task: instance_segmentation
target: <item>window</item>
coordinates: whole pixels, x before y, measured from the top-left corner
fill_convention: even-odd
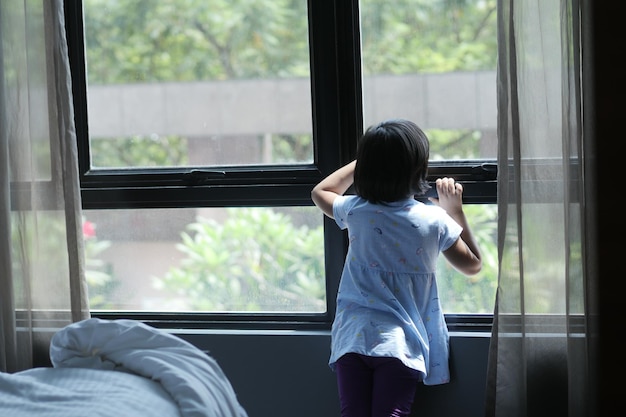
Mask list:
[[[334,300],[347,244],[344,234],[311,204],[310,189],[323,177],[353,157],[357,139],[367,125],[388,117],[408,117],[423,126],[431,139],[431,177],[454,176],[465,184],[467,209],[489,255],[495,252],[495,0],[458,2],[410,0],[390,3],[383,0],[364,0],[360,2],[295,0],[267,1],[186,0],[163,2],[66,1],[66,22],[73,78],[90,299],[93,315],[133,317],[199,325],[227,323],[327,327],[332,319]],[[495,257],[491,267],[473,281],[458,277],[442,263],[441,284],[452,314],[485,314],[493,304],[496,274]]]

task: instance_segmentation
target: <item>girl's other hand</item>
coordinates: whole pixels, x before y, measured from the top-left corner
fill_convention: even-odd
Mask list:
[[[439,198],[429,197],[429,201],[443,208],[447,212],[452,215],[462,211],[462,202],[463,186],[452,178],[440,178],[436,180],[436,187]]]

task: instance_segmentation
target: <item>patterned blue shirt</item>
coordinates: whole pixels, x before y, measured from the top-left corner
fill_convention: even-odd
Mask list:
[[[331,353],[329,364],[332,370],[337,359],[349,352],[378,357],[396,357],[409,367],[421,372],[424,385],[435,385],[449,382],[449,336],[440,303],[435,275],[437,260],[441,251],[448,249],[460,236],[462,229],[441,207],[420,202],[412,198],[385,204],[372,204],[357,196],[348,195],[336,198],[333,207],[335,221],[341,229],[348,229],[349,247],[337,296],[337,308],[331,334]]]

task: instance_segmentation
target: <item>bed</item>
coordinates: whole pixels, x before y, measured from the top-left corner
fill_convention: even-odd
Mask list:
[[[0,416],[5,417],[170,417],[247,417],[247,413],[238,401],[236,394],[226,375],[213,358],[182,339],[134,320],[105,320],[92,318],[69,325],[54,334],[50,347],[51,367],[36,368],[14,373],[0,373]]]

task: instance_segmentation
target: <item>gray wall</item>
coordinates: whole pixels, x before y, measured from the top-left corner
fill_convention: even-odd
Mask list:
[[[290,79],[179,83],[175,82],[93,86],[89,86],[89,132],[91,137],[110,137],[140,134],[180,135],[188,137],[205,137],[209,135],[238,135],[266,133],[311,133],[311,87],[309,78]],[[414,120],[424,129],[472,129],[495,132],[497,120],[496,71],[475,71],[437,74],[418,74],[399,76],[364,76],[364,126],[391,117],[402,117]]]
[[[241,403],[251,417],[340,417],[335,375],[327,365],[329,353],[330,337],[328,332],[226,332],[187,331],[174,333],[189,341],[215,358],[229,378]],[[489,335],[482,333],[451,333],[451,382],[445,385],[433,386],[420,386],[417,392],[412,415],[423,417],[484,417],[484,400],[489,340]]]

